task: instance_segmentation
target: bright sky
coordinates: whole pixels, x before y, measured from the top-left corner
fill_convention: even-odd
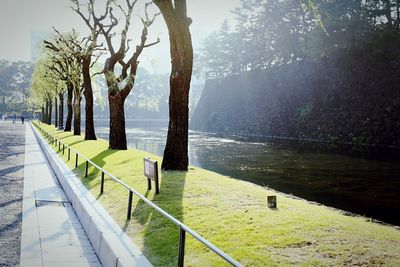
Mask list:
[[[1,0],[0,15],[0,59],[4,59],[13,61],[18,60],[22,60],[27,61],[31,60],[31,32],[52,32],[52,25],[63,32],[70,31],[73,27],[82,33],[88,32],[86,26],[79,16],[69,8],[70,4],[70,0]],[[195,50],[200,47],[205,37],[210,33],[218,29],[224,19],[232,20],[232,16],[230,12],[233,8],[239,4],[240,0],[187,0],[188,14],[193,20],[191,28],[193,43]],[[160,37],[161,43],[144,51],[140,58],[141,66],[148,68],[152,68],[160,72],[166,72],[170,71],[169,44],[168,34],[162,17],[160,16],[156,24],[151,27],[149,31],[154,35],[152,39],[156,36]]]

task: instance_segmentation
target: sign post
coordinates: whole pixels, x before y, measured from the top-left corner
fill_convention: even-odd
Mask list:
[[[267,198],[268,208],[273,209],[277,209],[277,197],[274,195],[270,195],[272,196],[267,196]]]
[[[156,191],[154,192],[157,194],[159,194],[159,189],[158,170],[158,165],[157,161],[154,161],[149,158],[144,158],[144,174],[146,178],[147,176],[148,182],[148,190],[151,190],[151,180],[154,180],[155,182]]]

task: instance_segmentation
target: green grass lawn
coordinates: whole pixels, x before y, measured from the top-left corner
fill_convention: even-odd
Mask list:
[[[62,140],[144,195],[159,206],[180,220],[245,266],[296,265],[312,266],[375,265],[400,266],[400,231],[393,227],[370,222],[366,218],[346,216],[337,210],[298,199],[294,199],[254,184],[238,180],[196,167],[191,167],[188,172],[160,172],[160,194],[155,196],[154,191],[147,191],[147,181],[143,174],[143,157],[149,157],[161,163],[161,158],[143,151],[131,149],[124,151],[109,150],[107,140],[84,141],[82,137],[58,131],[53,127],[43,124],[39,125]],[[101,174],[91,166],[89,170],[89,177],[84,178],[85,161],[80,161],[77,169],[73,156],[67,164],[80,177],[82,181],[103,206],[133,240],[155,266],[176,266],[179,231],[177,227],[141,201],[134,197],[131,221],[126,220],[128,192],[121,186],[106,177],[104,194],[99,195]],[[187,235],[185,262],[186,266],[224,266],[226,263],[189,235]],[[278,210],[267,209],[266,197],[270,194],[277,194],[278,202]],[[58,153],[66,162],[67,154]]]

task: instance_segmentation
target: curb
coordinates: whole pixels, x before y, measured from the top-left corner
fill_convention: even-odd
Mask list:
[[[47,160],[54,172],[81,223],[83,228],[87,235],[102,265],[106,267],[141,266],[152,266],[151,264],[138,248],[119,226],[96,200],[87,189],[52,148],[47,143],[41,135],[37,131],[35,127],[30,123],[30,125],[47,159]]]

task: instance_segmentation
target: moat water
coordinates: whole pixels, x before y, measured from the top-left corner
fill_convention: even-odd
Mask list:
[[[337,146],[307,142],[306,143],[281,140],[256,141],[244,140],[213,134],[189,131],[189,154],[190,164],[196,166],[236,178],[274,189],[282,192],[354,213],[400,226],[400,151],[394,150],[345,146]],[[165,144],[167,129],[162,127],[149,127],[135,128],[127,128],[128,146],[162,156]],[[108,139],[108,127],[97,127],[97,136],[103,138]]]

